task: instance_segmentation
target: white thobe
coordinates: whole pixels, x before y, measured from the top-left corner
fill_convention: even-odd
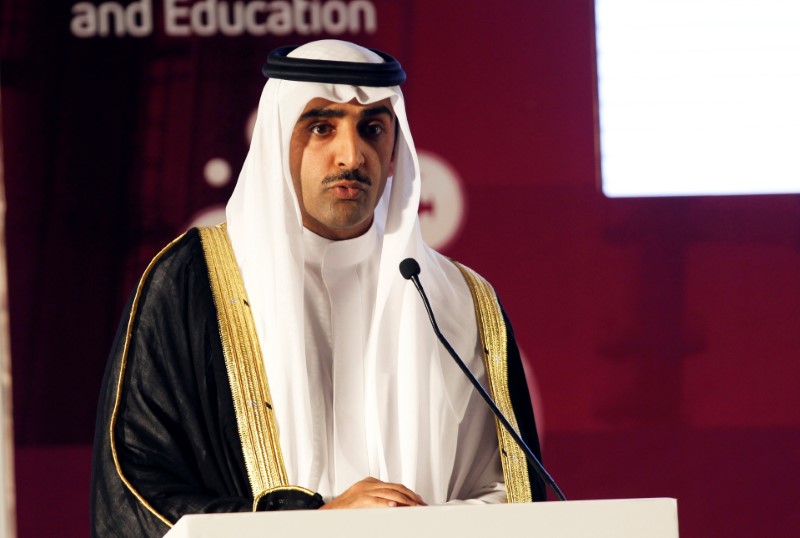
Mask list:
[[[309,469],[289,469],[289,476],[303,476],[306,487],[319,492],[327,502],[356,482],[375,473],[369,466],[365,421],[365,377],[363,360],[375,299],[378,256],[373,255],[380,247],[374,225],[365,235],[347,241],[331,241],[304,229],[305,280],[304,285],[305,345],[313,434],[312,462]],[[470,395],[462,421],[454,430],[458,432],[449,483],[448,502],[505,502],[505,490],[499,456],[494,420],[478,394]],[[482,382],[485,378],[479,341],[472,356],[466,361]],[[413,491],[426,491],[425,484],[406,484]],[[375,477],[394,481],[391,477]],[[438,499],[424,499],[434,503]],[[389,461],[385,467],[393,468]]]

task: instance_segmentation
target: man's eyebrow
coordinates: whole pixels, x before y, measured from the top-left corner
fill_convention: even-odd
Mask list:
[[[360,113],[362,117],[373,117],[379,115],[384,114],[388,115],[391,120],[393,117],[391,110],[386,106],[382,105],[364,110]]]
[[[321,108],[319,109],[312,109],[307,111],[301,115],[298,121],[313,118],[340,118],[345,116],[347,114],[341,109]],[[382,105],[362,110],[360,116],[365,118],[370,117],[374,117],[385,113],[391,119],[394,117],[391,111],[387,106]]]
[[[302,120],[310,118],[319,118],[342,117],[345,115],[344,111],[335,109],[311,109],[300,116],[299,120]]]

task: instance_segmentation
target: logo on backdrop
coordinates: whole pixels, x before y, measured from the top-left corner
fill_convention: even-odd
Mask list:
[[[420,226],[424,240],[432,247],[436,249],[444,249],[457,237],[463,225],[465,214],[465,197],[461,180],[451,165],[442,158],[428,152],[418,151],[421,176],[421,197],[419,211]]]
[[[235,36],[248,35],[257,36],[313,35],[371,34],[377,31],[377,9],[371,0],[271,0],[198,0],[162,0],[162,17],[154,18],[154,0],[137,0],[127,3],[108,1],[97,4],[90,2],[79,2],[72,5],[71,33],[78,38],[105,37],[145,37],[153,34],[156,20],[163,21],[163,33],[168,36],[182,37],[193,36]]]

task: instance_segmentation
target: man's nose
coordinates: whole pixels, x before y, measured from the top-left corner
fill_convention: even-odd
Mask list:
[[[337,166],[344,169],[356,169],[360,167],[364,164],[364,143],[355,127],[347,127],[345,128],[340,128],[336,142],[336,154]]]

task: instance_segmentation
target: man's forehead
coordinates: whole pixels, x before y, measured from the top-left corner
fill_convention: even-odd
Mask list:
[[[393,109],[389,98],[366,104],[361,104],[355,99],[345,103],[336,102],[323,98],[314,98],[308,102],[304,108],[300,118],[301,119],[317,115],[321,112],[331,112],[335,111],[341,113],[336,115],[345,115],[372,116],[385,113],[391,117],[394,117]]]

